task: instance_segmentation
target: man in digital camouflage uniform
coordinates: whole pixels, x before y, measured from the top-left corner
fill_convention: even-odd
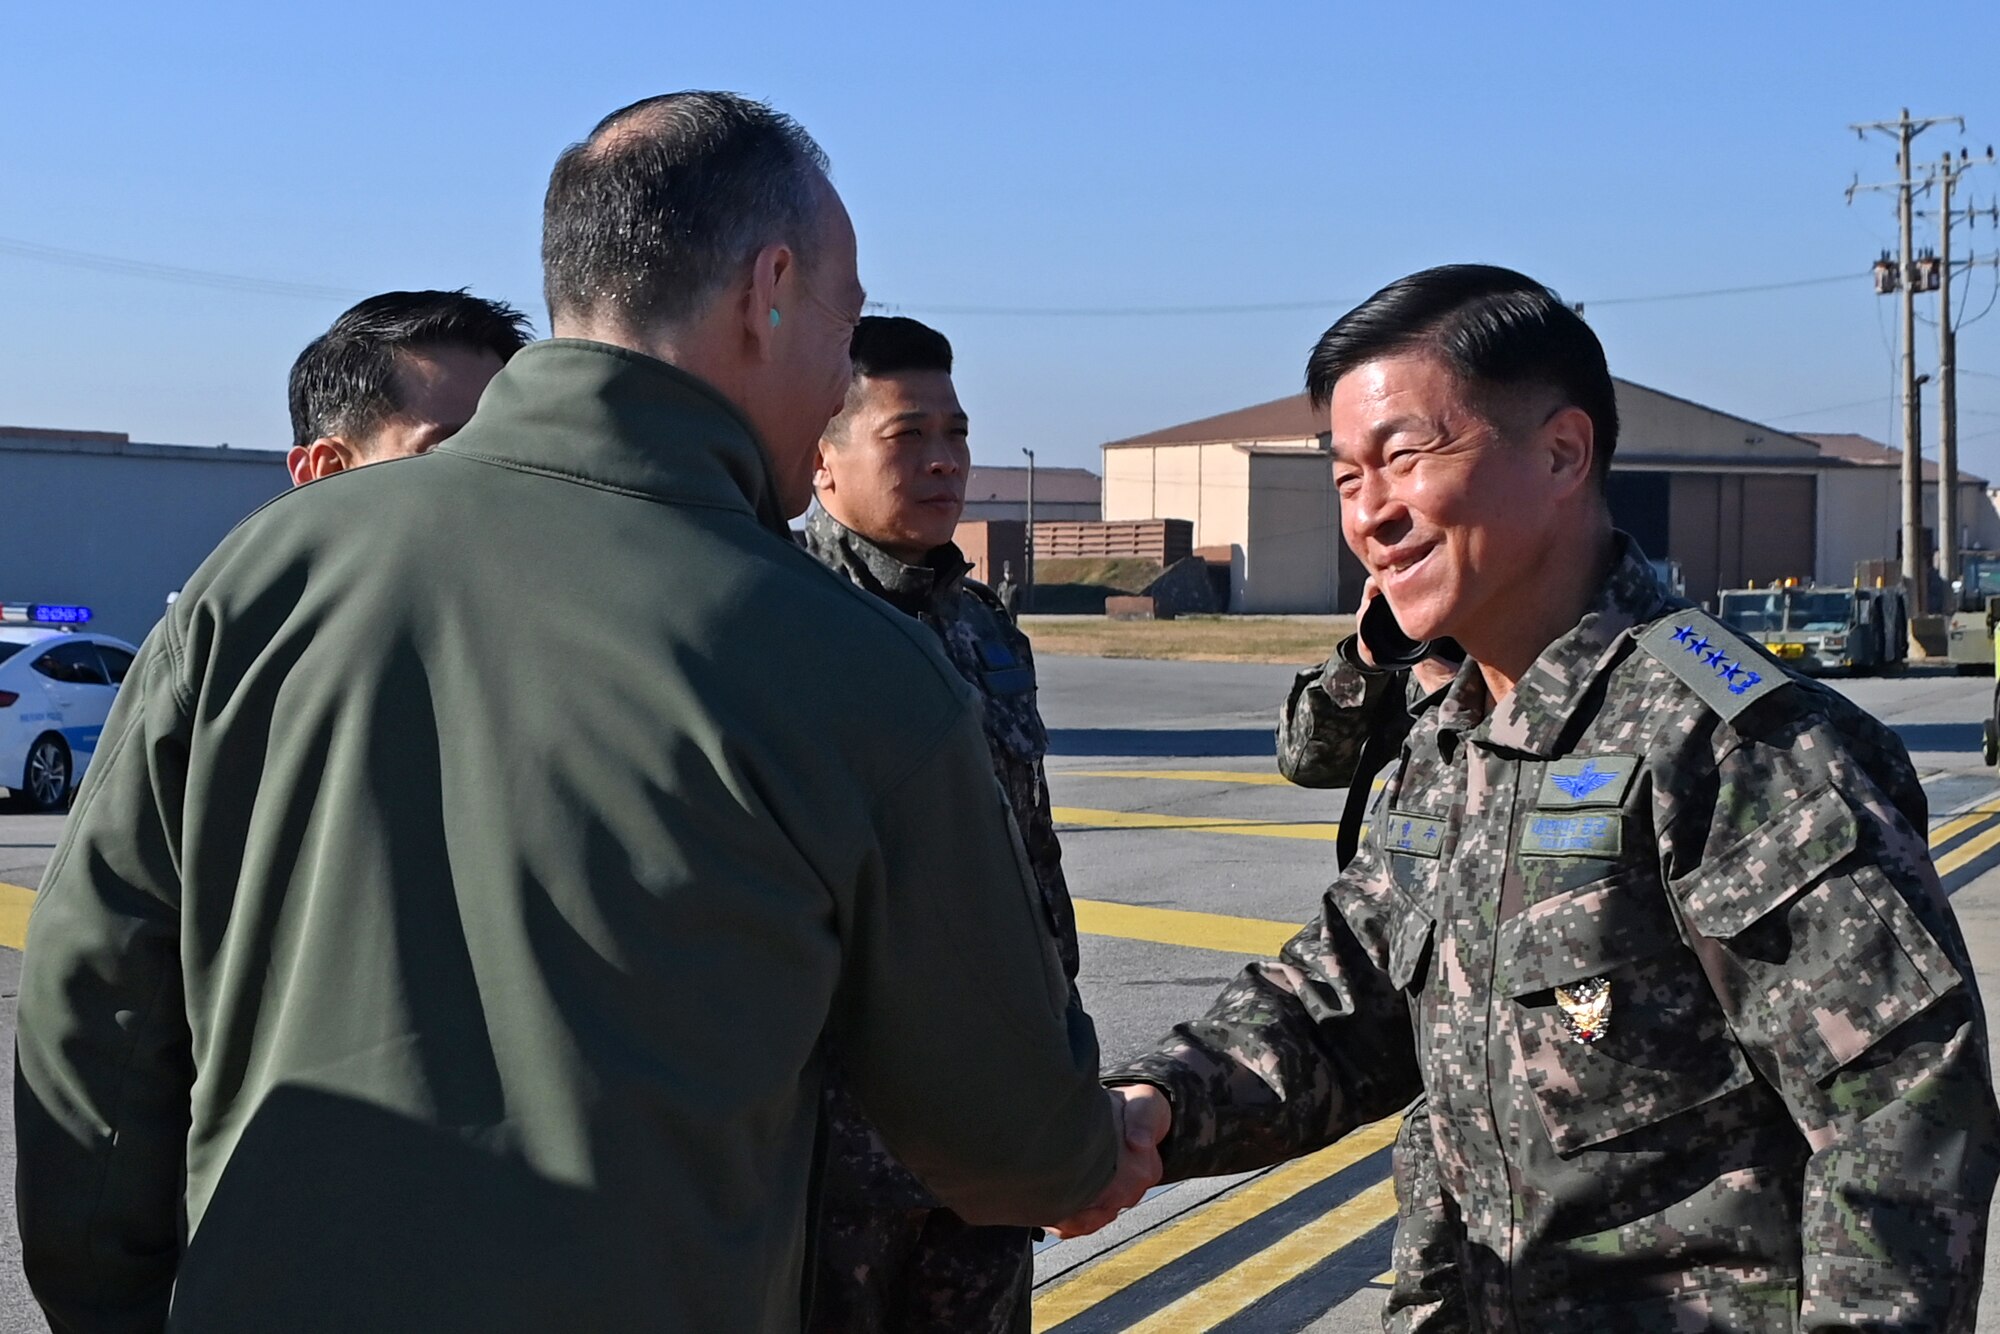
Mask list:
[[[980,695],[995,774],[1014,815],[1071,988],[1071,1010],[1081,1013],[1073,987],[1079,961],[1076,932],[1042,768],[1048,740],[1037,709],[1031,648],[993,591],[967,577],[971,567],[951,538],[959,520],[969,466],[968,420],[951,383],[952,348],[942,335],[912,319],[864,316],[850,345],[855,373],[845,407],[826,430],[814,483],[819,504],[808,524],[805,543],[827,566],[934,630],[948,660]],[[1031,1234],[1025,1228],[971,1227],[937,1201],[886,1148],[848,1089],[836,1082],[829,1085],[827,1146],[810,1331],[1026,1331],[1032,1279]]]
[[[1315,1150],[1423,1095],[1439,1193],[1402,1195],[1404,1218],[1435,1210],[1426,1235],[1457,1231],[1454,1283],[1469,1330],[1971,1330],[1982,1276],[1987,1213],[2000,1157],[1982,1011],[1962,939],[1928,857],[1926,798],[1896,737],[1836,692],[1790,673],[1702,613],[1667,599],[1634,543],[1612,529],[1601,486],[1617,436],[1616,400],[1596,336],[1544,287],[1508,270],[1453,265],[1395,282],[1329,329],[1309,362],[1309,387],[1329,409],[1344,533],[1413,637],[1454,636],[1471,658],[1438,704],[1418,717],[1364,846],[1280,961],[1250,966],[1208,1012],[1108,1081],[1151,1086],[1125,1113],[1160,1128],[1167,1176],[1230,1173]],[[1072,1233],[1101,1223],[1112,1211],[1092,1208],[1064,1223]]]

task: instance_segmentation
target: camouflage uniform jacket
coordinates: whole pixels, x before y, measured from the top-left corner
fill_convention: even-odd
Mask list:
[[[804,531],[804,544],[818,559],[859,587],[922,622],[936,634],[948,660],[980,696],[995,775],[1014,814],[1071,989],[1072,1009],[1079,1008],[1075,987],[1079,956],[1074,914],[1061,863],[1043,764],[1049,740],[1036,701],[1036,682],[1030,643],[987,587],[966,577],[971,567],[954,543],[936,549],[925,566],[910,566],[893,557],[816,507]],[[910,1207],[934,1207],[928,1193],[875,1141],[881,1197]],[[834,1095],[834,1153],[875,1137],[844,1092]]]
[[[1928,857],[1926,800],[1898,740],[1839,694],[1785,670],[1702,614],[1666,600],[1636,547],[1621,536],[1616,563],[1592,609],[1494,705],[1475,663],[1417,720],[1364,848],[1278,962],[1254,965],[1156,1052],[1108,1079],[1155,1082],[1174,1103],[1170,1176],[1232,1172],[1313,1150],[1424,1095],[1442,1202],[1462,1232],[1457,1274],[1473,1329],[1565,1331],[1972,1329],[1982,1270],[1986,1219],[2000,1153],[1982,1013],[1962,939]]]
[[[1345,788],[1362,768],[1379,771],[1383,764],[1364,765],[1364,754],[1387,736],[1392,742],[1384,760],[1393,759],[1408,728],[1407,716],[1421,699],[1410,672],[1363,666],[1354,650],[1355,636],[1348,636],[1324,665],[1299,672],[1280,711],[1276,742],[1278,769],[1288,781],[1309,788]]]

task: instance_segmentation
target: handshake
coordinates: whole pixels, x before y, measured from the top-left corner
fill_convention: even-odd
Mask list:
[[[1172,1106],[1160,1090],[1148,1084],[1119,1085],[1106,1090],[1120,1134],[1119,1162],[1111,1180],[1090,1205],[1044,1230],[1064,1240],[1097,1232],[1140,1199],[1162,1179],[1163,1169],[1159,1148],[1172,1126]]]

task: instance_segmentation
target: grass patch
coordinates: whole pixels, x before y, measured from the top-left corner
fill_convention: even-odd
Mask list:
[[[1141,593],[1163,572],[1159,563],[1139,558],[1046,558],[1035,563],[1034,607],[1040,613],[1062,615],[1102,615],[1106,597]]]
[[[1188,616],[1165,622],[1112,622],[1097,616],[1030,615],[1021,620],[1037,654],[1170,660],[1256,662],[1305,666],[1323,662],[1339,640],[1353,631],[1352,616]]]

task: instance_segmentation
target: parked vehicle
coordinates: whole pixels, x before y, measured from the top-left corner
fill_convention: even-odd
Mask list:
[[[1726,590],[1720,593],[1718,618],[1795,668],[1813,674],[1837,672],[1869,673],[1899,670],[1908,657],[1908,607],[1901,587],[1868,588],[1782,585],[1759,589]]]
[[[89,608],[40,604],[0,604],[0,786],[10,790],[17,806],[36,813],[62,810],[87,771],[117,692],[134,659],[135,648],[125,641],[80,630],[90,619]]]
[[[2000,552],[1961,552],[1959,577],[1952,582],[1948,607],[1947,656],[1960,674],[1991,674],[1995,668],[1995,628],[2000,622]]]

